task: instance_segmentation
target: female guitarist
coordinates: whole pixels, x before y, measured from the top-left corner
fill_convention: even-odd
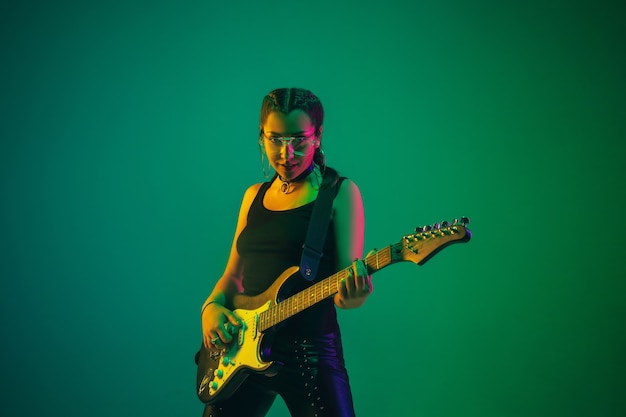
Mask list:
[[[205,406],[203,417],[248,417],[265,416],[279,394],[294,417],[355,416],[348,376],[345,367],[335,307],[349,309],[361,306],[372,291],[371,278],[362,259],[364,228],[363,206],[359,189],[351,180],[340,178],[335,170],[326,166],[322,145],[323,108],[319,99],[310,91],[297,88],[275,89],[264,97],[261,109],[259,142],[264,173],[269,179],[270,166],[276,172],[268,182],[252,185],[244,194],[229,258],[223,274],[202,306],[201,315],[204,349],[217,351],[237,342],[237,331],[245,321],[234,312],[233,299],[241,295],[255,297],[268,291],[286,269],[299,265],[311,212],[320,189],[328,187],[335,188],[331,216],[317,278],[323,278],[351,265],[351,273],[340,286],[338,293],[291,317],[274,329],[271,337],[264,338],[261,355],[278,366],[269,373],[250,373],[234,392]],[[282,296],[300,291],[313,283],[296,274],[283,283],[277,293]]]

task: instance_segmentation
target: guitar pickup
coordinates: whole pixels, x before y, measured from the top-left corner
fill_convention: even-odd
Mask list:
[[[241,322],[241,327],[233,326],[232,324],[228,323],[225,324],[225,328],[228,333],[235,338],[237,338],[237,342],[239,346],[243,345],[244,341],[244,330],[246,329],[246,325],[245,322]]]

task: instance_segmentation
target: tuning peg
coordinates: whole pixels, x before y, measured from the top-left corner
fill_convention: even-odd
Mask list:
[[[428,232],[432,230],[432,227],[429,225],[425,225],[422,229],[423,232]]]
[[[464,226],[470,223],[470,219],[467,217],[464,216],[460,218],[462,219],[460,220],[462,225]]]
[[[450,223],[447,221],[443,221],[441,224],[442,227],[446,228],[450,226]]]
[[[441,224],[439,223],[435,223],[433,226],[434,229],[436,230],[440,230],[441,228]]]
[[[415,228],[416,233],[421,233],[423,229],[423,227],[419,226]]]
[[[423,236],[422,236],[419,228],[416,228],[416,234],[413,234],[405,236],[404,239],[405,239],[409,242],[413,242],[418,241],[423,239]]]

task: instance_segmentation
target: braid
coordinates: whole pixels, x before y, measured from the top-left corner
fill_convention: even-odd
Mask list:
[[[299,109],[305,112],[309,117],[315,129],[315,134],[321,141],[321,129],[324,117],[324,112],[322,104],[318,97],[310,91],[302,88],[280,88],[272,91],[265,96],[262,102],[260,120],[260,129],[264,125],[270,113],[275,112],[279,112],[286,115],[294,110]],[[319,166],[323,177],[322,187],[334,186],[339,178],[338,172],[326,165],[326,159],[320,143],[320,147],[316,149],[314,156],[314,163]]]
[[[332,187],[337,183],[339,176],[338,172],[333,168],[326,165],[325,155],[321,147],[320,147],[315,150],[314,158],[313,160],[315,164],[319,166],[323,178],[321,188],[325,188]]]
[[[299,109],[305,112],[309,117],[315,129],[315,134],[319,136],[324,117],[324,112],[322,104],[318,97],[308,90],[299,88],[280,88],[272,91],[264,97],[261,108],[260,126],[263,126],[267,118],[271,112],[279,112],[286,115],[294,110]]]

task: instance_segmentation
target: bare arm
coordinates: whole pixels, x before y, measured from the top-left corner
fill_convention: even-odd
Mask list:
[[[236,228],[228,261],[224,272],[215,285],[210,295],[203,304],[201,314],[203,337],[205,347],[209,348],[211,340],[217,340],[217,344],[222,342],[227,343],[232,340],[230,333],[226,331],[225,323],[229,322],[235,326],[240,326],[240,321],[232,311],[227,308],[231,303],[233,296],[242,291],[243,266],[236,246],[239,236],[246,225],[249,208],[259,189],[261,184],[256,184],[247,189],[244,195],[240,209]]]
[[[352,273],[339,289],[334,298],[334,302],[338,307],[346,309],[359,307],[363,304],[373,289],[371,279],[367,272],[365,265],[361,259],[363,255],[364,229],[364,211],[360,191],[355,183],[346,178],[341,185],[333,205],[337,268],[342,269],[352,264]]]

